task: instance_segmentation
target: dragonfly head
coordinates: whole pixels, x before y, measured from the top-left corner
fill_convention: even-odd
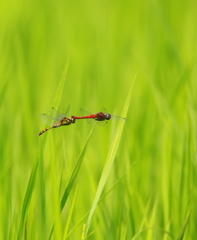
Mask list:
[[[110,120],[111,119],[111,115],[109,114],[105,114],[106,120]]]

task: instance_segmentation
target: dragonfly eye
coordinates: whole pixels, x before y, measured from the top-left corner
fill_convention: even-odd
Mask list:
[[[111,119],[111,115],[110,114],[106,114],[106,118],[107,120]]]

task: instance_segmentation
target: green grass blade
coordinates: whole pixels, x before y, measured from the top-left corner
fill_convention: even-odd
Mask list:
[[[9,82],[10,81],[5,81],[2,85],[2,87],[0,89],[0,97],[2,103],[3,101],[8,88]]]
[[[190,216],[192,209],[191,209],[188,214],[182,227],[176,240],[183,240],[184,238],[185,232],[187,228]]]
[[[64,68],[64,70],[62,74],[62,76],[59,82],[54,98],[52,104],[52,108],[53,106],[56,110],[57,109],[59,108],[59,104],[62,96],[62,93],[63,91],[66,78],[68,69],[70,56],[69,56],[66,64]],[[47,124],[43,124],[42,123],[41,128],[45,128],[43,127]],[[52,113],[52,117],[54,117],[53,115]]]
[[[51,183],[53,195],[52,200],[53,200],[53,204],[54,222],[54,239],[62,239],[62,229],[61,212],[59,204],[60,202],[59,188],[59,184],[57,174],[58,174],[55,167],[55,158],[52,157],[50,163],[51,182]],[[52,149],[52,146],[51,147]]]
[[[68,184],[66,189],[65,190],[61,200],[61,211],[62,211],[64,207],[68,197],[71,190],[72,189],[77,177],[82,163],[84,158],[84,154],[85,154],[88,142],[91,136],[95,126],[95,123],[89,134],[86,140],[83,148],[77,161],[75,165],[72,173]]]
[[[77,190],[78,186],[77,186],[75,191],[74,193],[74,197],[73,197],[71,206],[69,212],[65,228],[64,232],[64,236],[63,239],[66,239],[67,238],[69,226],[72,219],[72,216],[76,201]]]
[[[44,166],[43,147],[43,141],[39,141],[40,146],[39,147],[39,152],[40,150],[39,157],[38,165],[37,178],[37,190],[36,188],[38,207],[37,205],[38,210],[39,224],[38,224],[40,235],[38,236],[42,239],[46,239],[46,199],[45,175]]]
[[[101,197],[99,200],[98,204],[109,195],[109,194],[120,182],[126,175],[126,174],[127,173],[123,174],[113,186],[102,196]],[[80,224],[84,222],[85,218],[87,217],[90,212],[89,210],[80,220],[69,232],[66,237],[67,238],[69,237]]]
[[[58,109],[64,87],[66,77],[69,64],[69,57],[68,59],[64,69],[63,73],[58,85],[53,101],[52,106]],[[55,186],[57,185],[56,180],[54,169],[54,164],[55,163],[51,162],[52,166],[51,171],[52,176],[54,180],[53,181],[53,186],[54,192],[56,188]],[[56,216],[56,225],[58,229],[56,232],[59,234],[60,234],[60,225],[61,225],[58,219],[59,219],[58,214],[58,209],[55,210]],[[43,182],[42,179],[42,177],[38,178],[40,179],[38,180],[42,181],[42,184],[41,183],[43,190],[45,190],[44,181],[43,183],[44,179],[43,177]],[[41,204],[43,207],[45,204],[45,196],[43,196]],[[48,238],[51,238],[54,228],[54,223],[50,233],[50,237]],[[48,142],[43,140],[44,141],[44,145],[43,149],[47,147],[46,146]],[[40,172],[41,170],[44,175],[43,169],[42,169],[43,167],[40,163]],[[56,197],[54,197],[54,201],[58,202],[58,198]],[[57,196],[57,194],[54,194],[54,196]],[[40,139],[42,145],[42,138],[41,140]],[[44,219],[44,216],[43,217]]]
[[[170,234],[169,232],[162,229],[160,228],[149,227],[145,228],[141,230],[137,233],[135,235],[132,239],[133,240],[139,239],[137,238],[140,237],[141,234],[147,231],[152,230],[150,231],[154,230],[157,230],[168,236],[168,238],[174,239],[172,235],[171,236],[171,232]]]
[[[143,217],[141,221],[139,229],[143,229],[144,225],[145,227],[148,221],[147,219],[148,217],[147,218],[148,214],[149,210],[150,212],[151,202],[152,199],[150,198],[147,203],[144,210],[143,209],[144,214],[143,212]]]
[[[58,109],[60,101],[61,100],[62,94],[64,87],[66,77],[69,64],[69,60],[70,56],[69,57],[66,64],[61,78],[56,92],[55,96],[53,100],[52,107],[56,107],[54,108]]]
[[[108,177],[115,158],[116,154],[119,144],[123,129],[124,125],[124,121],[121,121],[119,124],[114,137],[106,162],[101,176],[94,201],[91,209],[88,218],[86,226],[85,236],[87,236],[88,232],[92,219],[93,216],[102,193],[104,187],[106,183]],[[126,116],[127,114],[130,103],[132,88],[133,90],[133,86],[135,79],[136,78],[134,78],[124,106],[124,108],[122,112],[122,116]]]
[[[95,127],[95,123],[91,130],[86,140],[82,150],[78,159],[75,165],[70,177],[69,182],[63,194],[60,205],[60,210],[62,211],[65,205],[71,190],[72,190],[76,180],[81,166],[84,158],[84,154],[85,154],[88,143],[91,136]],[[50,234],[49,239],[51,239],[53,233],[54,227],[54,225],[53,224]]]
[[[25,219],[28,207],[31,200],[32,195],[35,184],[36,177],[37,173],[38,163],[38,159],[36,159],[36,160],[33,167],[28,184],[25,196],[23,203],[22,211],[20,220],[18,234],[17,238],[18,240],[22,239],[23,231],[25,223]]]

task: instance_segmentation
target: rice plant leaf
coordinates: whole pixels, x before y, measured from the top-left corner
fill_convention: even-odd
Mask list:
[[[101,197],[99,200],[98,204],[109,195],[109,194],[120,182],[126,175],[126,174],[125,172],[112,187],[102,196]],[[85,219],[88,215],[90,212],[89,210],[80,220],[69,232],[66,237],[67,239],[78,226],[82,224],[80,223],[83,223]],[[85,233],[85,230],[84,231]]]
[[[83,161],[85,152],[90,138],[95,127],[95,124],[94,124],[86,140],[82,150],[78,159],[75,165],[70,177],[69,182],[63,194],[60,205],[60,210],[62,211],[65,205],[71,190],[72,190],[74,185],[79,172],[81,166]],[[54,225],[53,224],[49,237],[50,240],[51,238],[53,233],[54,227]]]
[[[85,236],[89,235],[88,234],[88,231],[94,214],[100,198],[104,187],[108,178],[109,174],[113,164],[119,145],[125,121],[120,121],[113,140],[104,168],[100,179],[96,194],[94,199],[93,204],[88,217],[86,227]],[[133,90],[133,86],[136,76],[135,76],[129,91],[124,107],[122,112],[122,116],[126,116],[127,114],[130,103],[132,88]]]
[[[158,230],[164,234],[168,235],[169,238],[174,239],[172,235],[171,236],[171,232],[170,234],[169,232],[159,228],[153,227],[148,227],[146,228],[145,228],[141,230],[137,233],[136,233],[132,239],[132,240],[136,240],[140,235],[146,231],[151,230]]]
[[[66,64],[61,78],[56,92],[52,105],[54,107],[56,108],[54,109],[58,109],[59,105],[62,95],[62,94],[64,87],[65,81],[67,74],[67,72],[69,64],[69,60],[70,56],[69,56]]]
[[[17,238],[18,240],[22,239],[23,231],[25,223],[25,219],[28,207],[31,200],[32,195],[35,184],[36,177],[37,173],[38,163],[38,158],[37,158],[34,164],[30,177],[27,188],[25,195],[24,202],[23,200],[22,212],[21,214],[19,226]]]
[[[6,80],[1,86],[2,86],[0,89],[0,97],[2,103],[3,101],[8,88],[9,82],[6,78],[7,82]]]
[[[148,212],[150,211],[151,203],[151,199],[152,201],[151,197],[150,197],[146,205],[143,215],[143,217],[140,224],[140,229],[144,229],[142,228],[146,225]]]
[[[55,118],[55,115],[58,114],[57,109],[59,108],[59,104],[62,96],[62,94],[64,87],[66,77],[69,64],[69,60],[70,56],[69,56],[63,72],[56,91],[52,104],[53,107],[52,108],[50,111],[50,116],[49,116],[45,114],[41,114],[40,116],[43,122],[48,126],[52,125],[53,124],[59,120],[61,119],[61,115],[57,118]],[[66,115],[62,114],[62,118]],[[68,105],[68,111],[69,109],[70,105],[69,107]],[[43,123],[42,126],[40,127],[43,127]]]
[[[64,236],[63,239],[66,239],[67,237],[68,230],[71,220],[72,216],[76,201],[76,198],[78,186],[77,186],[75,191],[74,193],[74,197],[73,197],[71,206],[69,212],[65,228],[64,232]]]
[[[78,159],[75,165],[73,170],[68,184],[66,189],[65,190],[61,200],[61,204],[60,207],[61,211],[62,211],[64,207],[70,192],[73,187],[74,184],[78,175],[81,165],[83,161],[84,156],[88,143],[89,140],[91,136],[95,126],[95,123],[91,130],[86,140],[82,150]]]
[[[45,179],[44,163],[43,150],[43,141],[40,141],[39,150],[39,157],[37,175],[37,189],[38,195],[37,193],[38,211],[38,216],[40,220],[39,228],[40,236],[38,236],[42,239],[46,239],[46,198]]]
[[[192,209],[191,209],[188,214],[184,223],[182,227],[176,240],[183,240],[184,238],[185,232],[187,228],[190,216]]]

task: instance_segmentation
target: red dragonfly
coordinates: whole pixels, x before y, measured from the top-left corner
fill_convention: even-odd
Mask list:
[[[50,129],[59,127],[72,124],[75,123],[75,119],[73,117],[69,118],[66,117],[67,114],[69,110],[69,106],[68,109],[66,113],[65,114],[61,114],[57,113],[59,114],[56,113],[57,111],[53,108],[52,109],[53,113],[54,111],[56,114],[57,116],[55,117],[52,117],[45,114],[42,114],[41,117],[44,122],[49,123],[51,121],[53,121],[53,125],[49,127],[44,129],[38,134],[39,136],[42,135],[42,134]],[[53,114],[51,115],[54,116],[55,114]]]
[[[124,120],[126,119],[121,117],[110,115],[112,114],[101,112],[97,112],[99,113],[92,114],[85,116],[79,117],[75,116],[71,116],[71,118],[76,119],[93,119],[97,121],[101,121],[110,120],[112,118],[118,120]],[[81,111],[85,112],[87,111],[83,110]]]

